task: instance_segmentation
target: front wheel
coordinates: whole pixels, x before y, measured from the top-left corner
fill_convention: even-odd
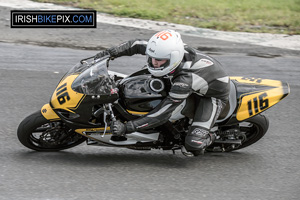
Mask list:
[[[56,121],[52,122],[44,118],[40,111],[38,111],[25,118],[20,124],[17,131],[18,138],[21,143],[25,146],[31,149],[38,151],[57,151],[70,148],[80,144],[86,140],[86,138],[78,134],[71,129],[66,126],[62,121]]]

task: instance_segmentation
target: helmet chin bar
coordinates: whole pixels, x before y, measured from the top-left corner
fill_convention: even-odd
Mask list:
[[[178,51],[173,51],[171,54],[171,59],[169,60],[163,65],[159,68],[154,68],[154,66],[152,64],[151,56],[149,56],[148,60],[150,63],[148,62],[148,70],[153,76],[157,77],[161,77],[167,75],[172,72],[178,67],[180,63],[183,58],[183,55],[181,58]],[[173,66],[170,65],[173,63]],[[176,60],[177,62],[173,61]]]

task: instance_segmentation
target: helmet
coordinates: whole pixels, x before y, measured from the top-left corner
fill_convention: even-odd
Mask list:
[[[159,32],[152,36],[148,42],[146,49],[147,61],[148,62],[147,66],[148,70],[153,76],[160,77],[168,74],[173,71],[178,67],[182,60],[184,55],[184,46],[183,42],[179,33],[172,30],[167,30]],[[160,68],[154,68],[153,64],[152,63],[152,58],[154,58],[157,60],[167,60],[167,62],[159,67]]]

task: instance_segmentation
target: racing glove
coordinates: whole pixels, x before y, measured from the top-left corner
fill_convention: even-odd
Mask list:
[[[94,56],[94,60],[101,58],[108,55],[110,56],[110,52],[109,54],[108,50],[105,50],[101,51]]]
[[[117,47],[112,47],[108,49],[107,50],[112,58],[114,58],[118,57],[119,52]]]
[[[132,122],[130,121],[125,124],[123,123],[118,120],[116,121],[112,121],[111,128],[113,135],[114,136],[123,136],[127,133],[131,133],[135,131],[135,128]]]
[[[103,57],[109,55],[111,58],[112,59],[116,58],[118,54],[119,53],[117,48],[116,47],[112,47],[112,48],[107,49],[100,52],[94,56],[94,58],[95,60]]]
[[[118,120],[116,121],[112,121],[112,125],[111,125],[113,136],[124,136],[126,133],[126,128],[125,124],[124,124]]]

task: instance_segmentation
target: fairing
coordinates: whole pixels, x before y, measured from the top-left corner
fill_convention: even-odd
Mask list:
[[[50,105],[54,112],[63,120],[71,126],[93,127],[103,125],[94,120],[93,113],[105,103],[109,103],[113,102],[119,98],[115,84],[108,74],[106,65],[107,59],[106,59],[91,63],[90,64],[82,63],[75,65],[64,77],[60,82],[57,87],[51,98]]]
[[[254,116],[262,112],[276,104],[284,98],[290,93],[290,89],[288,84],[284,82],[278,80],[262,79],[242,77],[230,77],[232,81],[234,81],[236,85],[237,89],[238,107],[236,113],[236,118],[239,122]]]

